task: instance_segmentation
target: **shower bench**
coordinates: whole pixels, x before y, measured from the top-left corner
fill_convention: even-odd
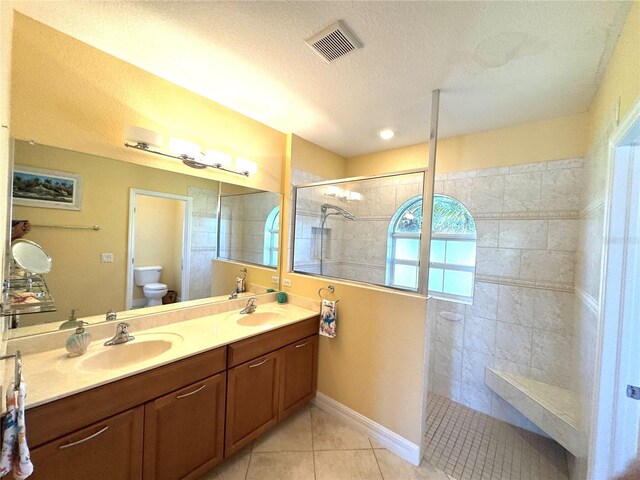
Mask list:
[[[492,390],[575,456],[583,455],[583,438],[580,430],[579,409],[579,402],[576,394],[563,388],[534,380],[526,377],[486,366],[485,373],[485,384]]]

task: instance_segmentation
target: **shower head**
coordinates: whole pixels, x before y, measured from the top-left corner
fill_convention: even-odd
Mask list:
[[[326,213],[328,209],[332,209],[336,211],[337,213],[350,220],[356,220],[356,217],[350,212],[337,206],[330,204],[323,204],[321,208],[322,213]]]

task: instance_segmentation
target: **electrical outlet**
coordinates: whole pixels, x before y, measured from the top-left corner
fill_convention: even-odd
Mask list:
[[[113,253],[102,253],[101,256],[101,263],[113,263],[114,259],[113,257]]]
[[[291,285],[291,279],[287,278],[283,279],[283,286],[288,287],[292,286]]]
[[[278,285],[279,283],[279,277],[277,276],[272,276],[271,280],[272,282],[272,284]]]

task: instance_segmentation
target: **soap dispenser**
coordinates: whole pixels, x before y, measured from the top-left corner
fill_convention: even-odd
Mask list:
[[[69,316],[67,320],[62,323],[59,327],[59,330],[61,330],[73,328],[77,328],[82,326],[84,322],[78,320],[76,316],[76,309],[72,309]]]
[[[88,322],[79,321],[80,324],[74,333],[67,339],[66,344],[66,348],[70,355],[71,356],[77,356],[81,355],[85,353],[91,341],[91,335],[89,332],[85,332],[84,326],[82,326]]]

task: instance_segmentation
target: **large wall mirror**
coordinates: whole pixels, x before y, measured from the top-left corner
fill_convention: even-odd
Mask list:
[[[279,211],[281,195],[111,159],[22,141],[15,141],[14,158],[12,221],[29,221],[30,229],[22,238],[39,244],[52,259],[52,269],[44,276],[56,304],[56,311],[21,315],[13,324],[12,336],[28,335],[59,329],[74,309],[77,318],[96,317],[91,321],[104,321],[108,311],[117,310],[119,319],[143,313],[145,307],[163,304],[169,309],[193,304],[193,300],[226,301],[244,266],[265,265],[272,274],[253,277],[251,268],[245,284],[251,294],[265,293],[268,288],[278,288],[271,283],[272,276],[278,277],[278,218],[273,219],[273,210]],[[221,256],[234,262],[218,259],[220,241],[224,246]],[[221,193],[230,195],[220,204]]]

